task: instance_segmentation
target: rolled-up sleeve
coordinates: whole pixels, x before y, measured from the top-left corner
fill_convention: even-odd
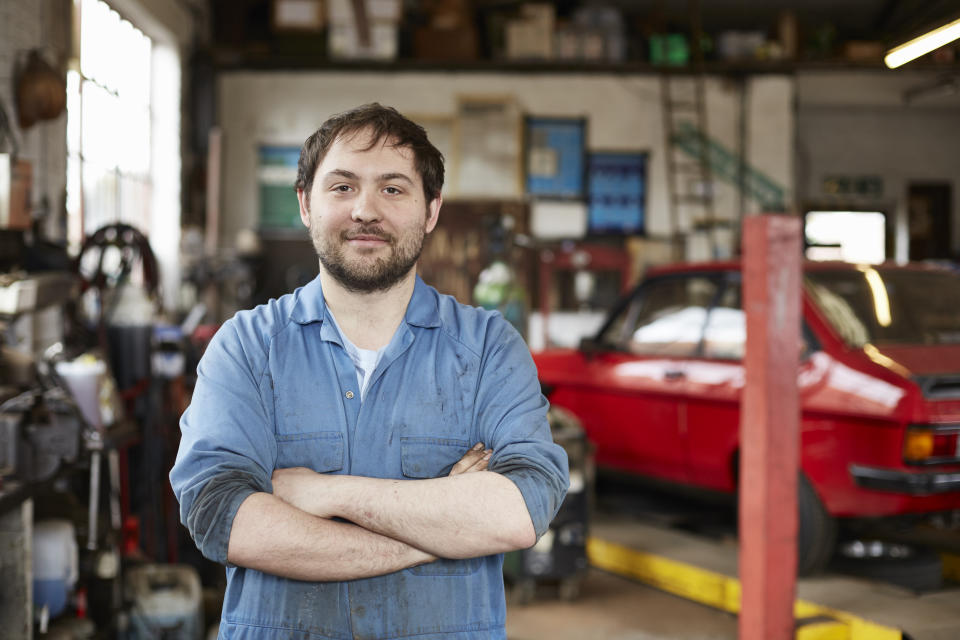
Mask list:
[[[477,419],[487,443],[494,451],[488,468],[505,476],[515,483],[523,497],[538,538],[547,531],[565,496],[569,485],[569,467],[566,453],[563,448],[553,442],[547,417],[548,402],[541,393],[535,365],[526,344],[513,327],[497,315],[488,329],[486,348],[482,360],[476,407]]]
[[[277,455],[276,439],[273,434],[273,404],[269,402],[271,383],[268,371],[266,351],[254,334],[241,336],[242,329],[235,319],[224,324],[209,345],[198,367],[198,378],[190,406],[181,418],[181,439],[176,461],[170,473],[171,485],[180,505],[180,517],[204,557],[223,564],[227,564],[227,551],[232,523],[240,504],[251,494],[257,492],[272,492],[271,477]]]

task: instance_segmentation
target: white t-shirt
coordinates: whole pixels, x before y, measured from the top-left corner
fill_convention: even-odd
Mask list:
[[[357,376],[361,402],[363,401],[368,385],[379,362],[389,343],[377,350],[362,349],[358,347],[349,340],[339,326],[332,313],[328,311],[328,315],[336,328],[341,338],[344,348],[356,367]]]

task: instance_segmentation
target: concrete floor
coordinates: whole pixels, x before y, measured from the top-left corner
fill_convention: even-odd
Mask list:
[[[547,587],[540,590],[531,604],[508,607],[507,632],[509,640],[733,640],[737,637],[737,621],[734,616],[679,598],[615,575],[591,569],[585,579],[580,597],[570,604],[556,599],[556,590]]]
[[[591,568],[583,584],[580,597],[572,602],[561,602],[549,585],[539,588],[533,602],[523,606],[508,606],[507,630],[510,640],[608,639],[613,640],[710,640],[733,639],[737,638],[737,620],[733,615],[653,589],[637,582]],[[917,594],[902,588],[827,571],[824,575],[798,580],[798,598],[855,615],[866,620],[903,630],[914,640],[955,640],[960,637],[960,585],[949,583],[936,592]],[[652,517],[625,509],[612,510],[598,510],[591,524],[591,536],[735,577],[737,566],[737,546],[734,535],[696,534],[673,527],[662,521],[662,513]]]

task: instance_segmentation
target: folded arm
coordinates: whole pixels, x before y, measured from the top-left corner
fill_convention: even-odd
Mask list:
[[[274,495],[258,492],[250,495],[240,506],[233,521],[227,555],[228,561],[234,564],[289,578],[316,581],[334,581],[349,580],[386,574],[435,560],[433,555],[404,542],[357,525],[328,519],[335,513],[310,514]],[[485,470],[490,455],[480,446],[470,450],[451,470],[450,477]],[[330,478],[306,469],[297,469],[274,475],[283,479],[274,488],[275,492],[289,491],[310,476]]]
[[[315,473],[307,469],[276,470],[273,479],[274,493],[305,512],[327,517],[340,517],[370,531],[416,547],[434,555],[447,558],[468,558],[498,553],[532,546],[536,540],[534,527],[522,495],[515,484],[502,475],[487,471],[454,475],[442,478],[415,480],[380,479],[354,476],[331,476]]]
[[[254,493],[246,498],[236,513],[229,539],[227,558],[233,564],[288,578],[313,581],[341,581],[382,575],[435,560],[432,555],[404,543],[354,525],[310,515],[270,494]]]

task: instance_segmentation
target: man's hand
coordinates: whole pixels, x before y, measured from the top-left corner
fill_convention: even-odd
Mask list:
[[[453,476],[465,473],[486,470],[492,453],[492,449],[485,449],[483,442],[478,442],[455,464],[448,475]]]
[[[272,475],[273,494],[294,507],[320,517],[328,518],[335,514],[326,512],[316,494],[318,488],[315,481],[323,475],[304,467],[293,467],[295,468],[275,469]]]
[[[317,481],[326,474],[320,474],[304,467],[277,469],[272,473],[273,494],[294,507],[320,517],[328,518],[334,516],[323,506],[322,495],[317,495],[321,490]],[[483,442],[474,445],[453,467],[448,475],[453,476],[486,470],[493,450],[484,448]]]

